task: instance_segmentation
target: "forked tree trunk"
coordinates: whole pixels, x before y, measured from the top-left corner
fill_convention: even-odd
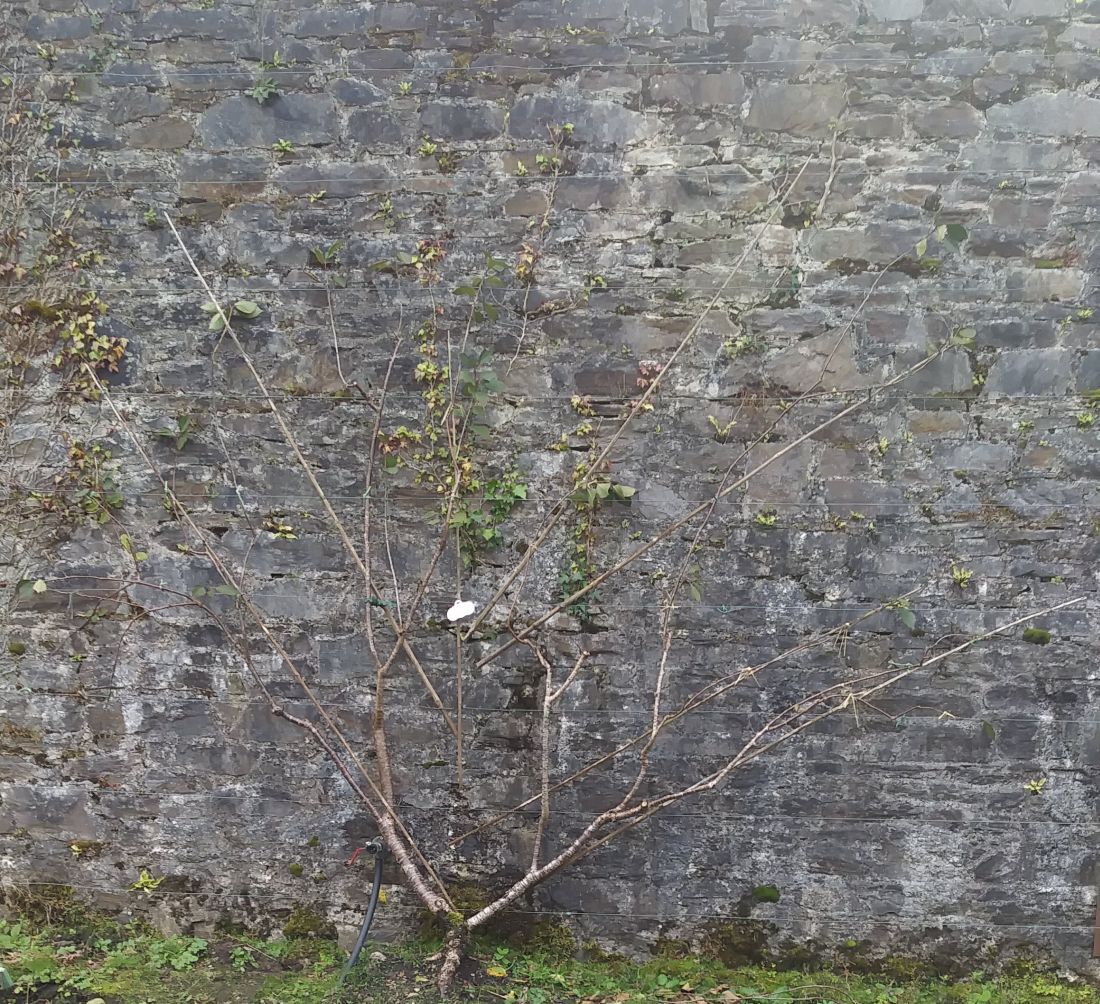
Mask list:
[[[449,997],[451,992],[458,969],[465,955],[465,950],[469,935],[469,930],[463,922],[460,926],[450,927],[445,937],[437,983],[440,995],[445,998]]]

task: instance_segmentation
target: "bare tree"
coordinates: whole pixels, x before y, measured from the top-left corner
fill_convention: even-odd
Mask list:
[[[510,319],[517,333],[509,368],[521,357],[536,319],[580,308],[603,282],[597,275],[572,297],[548,301],[533,294],[562,160],[562,137],[552,135],[546,215],[512,262],[489,255],[481,272],[449,293],[442,288],[447,247],[434,238],[380,266],[425,293],[431,309],[413,334],[396,333],[377,391],[347,379],[334,314],[330,318],[340,380],[366,398],[375,412],[371,440],[356,447],[364,459],[362,525],[354,530],[326,492],[293,424],[236,330],[258,308],[248,301],[231,305],[216,293],[170,217],[166,219],[190,268],[207,296],[212,327],[242,360],[297,469],[305,476],[355,572],[363,632],[374,664],[368,747],[361,748],[349,738],[256,600],[246,569],[201,524],[92,360],[79,361],[90,396],[101,400],[164,493],[166,508],[187,532],[189,553],[205,555],[241,618],[234,624],[198,595],[165,589],[165,607],[191,603],[217,624],[273,713],[302,729],[332,761],[375,825],[411,891],[447,931],[438,976],[440,992],[448,993],[469,937],[539,885],[670,806],[716,789],[737,771],[832,717],[856,711],[899,682],[1037,617],[1082,601],[1077,599],[1024,615],[963,641],[932,640],[922,659],[854,674],[837,659],[833,679],[765,717],[719,762],[685,785],[664,779],[652,756],[660,741],[696,713],[814,650],[829,650],[868,619],[892,611],[906,621],[914,593],[888,597],[856,619],[807,636],[759,663],[738,667],[685,694],[675,647],[681,609],[701,586],[693,556],[710,528],[731,518],[728,504],[768,467],[905,382],[944,353],[961,350],[967,336],[950,333],[930,356],[869,386],[838,393],[824,382],[883,271],[839,333],[812,387],[764,412],[764,422],[733,455],[708,497],[669,519],[645,540],[624,542],[612,556],[599,553],[599,515],[614,506],[629,507],[636,488],[613,468],[616,448],[659,403],[674,370],[692,351],[710,313],[745,267],[810,162],[779,190],[744,251],[664,361],[641,361],[634,383],[614,402],[575,398],[569,403],[581,421],[562,441],[577,460],[561,479],[547,478],[538,497],[508,469],[491,470],[480,454],[487,404],[500,393],[499,375],[487,348]],[[391,726],[396,676],[410,668],[435,712],[441,736],[453,747],[455,786],[464,785],[467,727],[463,712],[463,685],[471,668],[492,674],[517,653],[526,653],[539,678],[537,742],[530,761],[535,794],[508,811],[460,833],[446,846],[429,846],[401,812],[400,780],[417,773]],[[646,557],[659,559],[662,573],[655,608],[656,663],[638,695],[647,708],[647,728],[566,777],[560,776],[553,746],[555,716],[595,664],[577,627],[590,620],[595,599],[627,581],[625,574]],[[466,914],[457,908],[444,865],[474,836],[535,805],[529,855],[487,905]],[[612,763],[626,772],[620,796],[570,833],[553,825],[553,798],[564,788],[584,783]],[[425,547],[400,540],[394,523],[399,489],[432,499],[438,530]],[[308,716],[290,712],[256,662],[252,640],[256,634],[312,709]],[[410,426],[395,399],[397,376],[409,358],[421,414]],[[440,681],[420,652],[423,642],[442,637],[451,653],[450,680]],[[509,552],[497,546],[508,520],[524,518],[527,546]],[[792,423],[807,407],[838,400],[833,412],[802,432]],[[753,449],[780,434],[787,442],[754,464]],[[145,581],[136,574],[118,583],[120,598]],[[500,291],[515,280],[521,295],[509,302]],[[499,319],[510,303],[513,318]]]

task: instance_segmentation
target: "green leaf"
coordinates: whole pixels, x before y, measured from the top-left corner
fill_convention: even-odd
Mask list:
[[[526,484],[516,484],[511,487],[512,495],[516,498],[526,500],[528,496],[528,489]]]
[[[32,588],[33,593],[37,594],[41,594],[46,592],[48,588],[47,582],[42,579],[38,579],[33,583]]]
[[[898,611],[898,618],[907,629],[913,630],[916,624],[916,618],[915,613],[910,609],[901,607]]]
[[[915,249],[917,256],[923,258],[927,252],[928,244],[927,238],[922,238],[916,245]]]
[[[191,593],[192,597],[197,598],[203,597],[207,595],[207,591],[206,587],[200,585],[192,588]]]
[[[143,551],[138,551],[133,554],[135,561],[140,562],[147,560],[149,556],[147,552]]]
[[[615,494],[619,496],[622,499],[629,499],[636,493],[636,489],[627,485],[616,484],[614,487]]]
[[[209,330],[216,332],[222,331],[225,325],[222,315],[214,315],[209,322]]]
[[[477,296],[478,291],[474,286],[468,285],[463,285],[455,288],[453,291],[455,295],[466,296]]]
[[[973,349],[976,344],[976,332],[974,328],[970,327],[965,327],[956,330],[952,335],[950,344],[967,349]]]
[[[132,553],[132,544],[131,539],[128,534],[124,533],[119,536],[120,543],[124,551],[128,553]]]
[[[946,241],[957,246],[966,240],[968,236],[968,231],[962,224],[948,224],[945,229]]]
[[[981,728],[984,735],[992,741],[996,738],[996,731],[993,725],[988,721],[983,720],[981,723]]]
[[[398,261],[402,264],[408,265],[415,264],[418,260],[417,256],[405,252],[399,251],[397,254]]]
[[[201,308],[204,313],[215,314],[218,312],[218,306],[212,302],[207,302],[202,304]]]
[[[240,595],[239,590],[233,586],[226,584],[214,586],[212,591],[218,595],[237,597]]]
[[[249,300],[239,300],[234,303],[234,310],[246,318],[253,318],[259,315],[262,311],[260,307],[254,302]]]
[[[495,321],[499,318],[499,311],[493,304],[485,303],[484,306],[484,311],[491,321]]]
[[[694,581],[690,581],[688,584],[689,592],[692,598],[696,602],[701,602],[703,598],[702,592],[698,584]]]
[[[947,225],[940,225],[935,228],[935,236],[938,241],[942,241],[946,238],[947,232]]]

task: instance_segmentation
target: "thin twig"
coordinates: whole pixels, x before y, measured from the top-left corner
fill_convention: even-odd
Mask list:
[[[622,571],[656,546],[676,533],[689,522],[705,512],[719,500],[727,496],[749,482],[761,472],[805,442],[817,436],[837,422],[865,406],[876,394],[907,379],[939,357],[941,352],[928,357],[891,380],[878,385],[862,399],[850,405],[796,438],[734,482],[717,491],[713,497],[695,507],[615,564],[591,579],[583,586],[551,608],[535,618],[511,640],[503,643],[479,661],[477,669],[487,665],[529,634],[561,612],[568,609],[611,577]]]
[[[372,580],[366,565],[320,484],[271,394],[210,288],[182,239],[171,217],[165,212],[165,217],[184,255],[222,321],[224,334],[229,335],[266,402],[296,460],[324,508],[342,543],[361,573],[365,584],[372,585]],[[404,629],[384,605],[383,611],[408,658],[413,665],[433,702],[453,734],[455,725],[417,656],[409,644]]]
[[[585,488],[599,474],[603,464],[636,417],[642,413],[664,378],[704,324],[709,313],[718,303],[730,284],[780,213],[784,204],[780,201],[741,254],[707,304],[692,323],[662,368],[634,402],[630,410],[595,460],[587,465],[587,472],[573,488]],[[541,530],[534,537],[517,563],[500,584],[466,630],[465,637],[469,639],[524,570],[567,510],[567,501],[570,496],[565,496],[552,508]],[[791,186],[793,188],[812,161],[812,157],[807,158]],[[482,660],[478,666],[483,666],[487,660]],[[555,612],[565,608],[559,605]]]
[[[467,920],[469,929],[475,929],[490,920],[531,888],[568,864],[572,864],[654,815],[667,805],[693,795],[713,790],[734,770],[851,706],[855,695],[852,683],[844,682],[827,689],[786,709],[757,731],[740,752],[725,765],[702,779],[677,791],[629,806],[625,799],[613,808],[600,813],[565,850],[537,870],[531,871],[493,902]],[[919,671],[964,651],[983,641],[1030,621],[1084,601],[1084,597],[1078,597],[1013,620],[974,637],[949,650],[898,671],[885,670],[862,678],[879,680],[860,693],[860,697],[870,696]],[[807,712],[823,704],[826,709],[802,721]],[[614,831],[599,837],[595,836],[608,825],[615,825]],[[776,739],[764,741],[769,733],[784,730]]]

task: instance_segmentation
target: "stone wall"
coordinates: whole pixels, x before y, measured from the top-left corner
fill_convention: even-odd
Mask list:
[[[1080,971],[1089,968],[1096,889],[1098,425],[1083,393],[1100,386],[1100,344],[1093,315],[1100,264],[1100,0],[566,0],[562,3],[168,3],[139,0],[44,0],[6,5],[10,65],[54,103],[74,145],[31,185],[53,192],[58,170],[103,261],[86,273],[109,309],[101,330],[130,340],[111,392],[161,467],[155,478],[103,402],[38,394],[9,425],[8,609],[0,756],[4,883],[63,882],[103,904],[202,929],[225,915],[273,924],[306,902],[350,930],[365,902],[366,875],[341,863],[373,831],[330,764],[296,728],[271,716],[216,627],[186,606],[130,621],[110,604],[120,576],[188,592],[218,580],[163,501],[167,481],[246,573],[256,600],[364,751],[372,674],[359,580],[236,351],[208,328],[201,290],[159,213],[167,212],[220,296],[253,299],[263,310],[240,334],[356,536],[374,411],[344,378],[377,399],[395,331],[411,336],[433,309],[422,284],[372,267],[438,237],[447,251],[441,323],[461,335],[463,314],[447,291],[495,254],[508,261],[499,319],[475,330],[504,384],[489,410],[489,464],[520,469],[528,495],[463,591],[482,601],[568,481],[576,457],[572,395],[590,396],[606,440],[647,359],[663,364],[713,296],[718,300],[645,414],[615,449],[615,477],[638,492],[597,518],[601,567],[713,492],[727,464],[748,469],[961,330],[965,344],[792,451],[719,507],[697,556],[699,593],[679,607],[670,700],[914,588],[912,631],[892,611],[859,623],[837,647],[792,658],[731,700],[694,717],[655,753],[661,777],[689,781],[771,713],[837,672],[903,663],[1074,595],[1086,602],[1041,620],[1044,646],[1014,630],[904,682],[874,709],[838,718],[737,774],[718,795],[685,803],[538,890],[522,909],[562,915],[609,945],[640,946],[748,915],[774,923],[773,941],[849,951],[944,952],[965,962],[989,946],[1037,945]],[[447,851],[447,836],[534,792],[536,662],[522,647],[466,680],[466,779],[456,803],[453,747],[407,666],[392,705],[404,817],[447,872],[483,886],[514,873],[534,821],[528,813],[488,840]],[[564,777],[644,724],[661,641],[653,627],[662,589],[690,541],[685,535],[654,551],[600,596],[588,621],[560,618],[547,642],[560,657],[585,645],[594,662],[563,706],[553,770]],[[105,523],[27,517],[27,492],[68,476],[70,441],[110,448],[123,500]],[[436,501],[398,479],[385,504],[400,572],[421,569]],[[557,846],[618,789],[626,767],[560,793],[553,818]],[[450,637],[430,622],[417,638],[444,700],[454,701]],[[528,583],[521,614],[554,597],[563,539]],[[419,400],[412,355],[400,355],[390,404],[412,421]],[[416,914],[394,873],[383,915],[392,928]],[[542,249],[531,290],[510,271],[525,240]],[[301,709],[301,695],[256,640],[275,692]],[[814,387],[825,366],[824,391],[780,418],[781,406]],[[149,896],[128,891],[143,869],[165,881]],[[182,449],[170,435],[183,415],[199,427]],[[957,249],[934,236],[944,226],[965,228]],[[443,583],[428,611],[437,619],[452,599]],[[155,608],[164,594],[136,586],[135,601]],[[561,177],[546,173],[537,156],[562,156]],[[262,101],[247,93],[263,80],[278,92]],[[311,252],[339,243],[327,268]]]

